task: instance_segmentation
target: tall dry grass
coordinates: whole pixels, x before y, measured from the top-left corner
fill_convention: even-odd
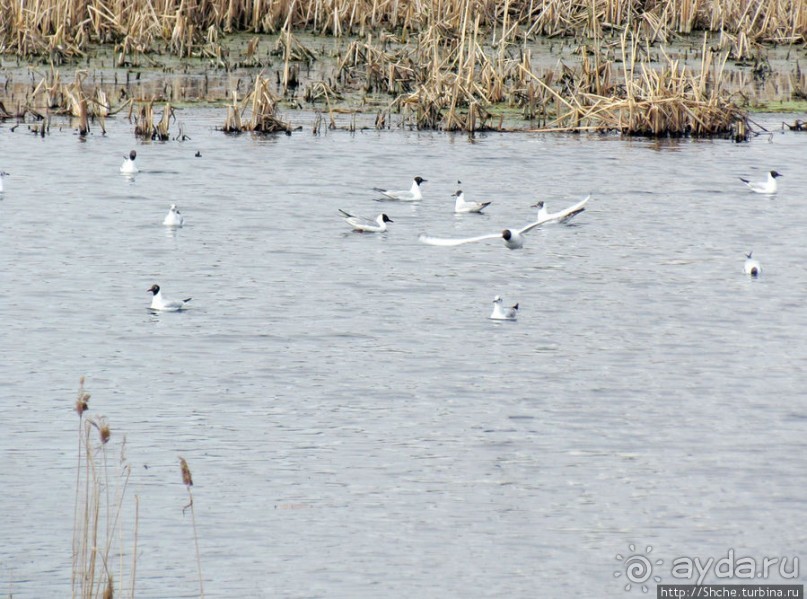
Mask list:
[[[79,417],[72,557],[73,561],[71,581],[72,597],[84,599],[109,598],[123,593],[134,598],[137,549],[138,500],[135,495],[133,534],[131,540],[126,538],[125,515],[127,510],[126,497],[131,469],[125,458],[125,437],[117,449],[119,453],[117,465],[112,463],[110,445],[112,434],[108,421],[102,415],[91,419],[85,415],[89,407],[90,394],[86,390],[82,376],[75,404],[75,410]]]
[[[290,135],[292,128],[290,124],[281,120],[277,110],[277,99],[270,89],[270,81],[260,73],[255,79],[253,90],[239,103],[237,94],[234,90],[232,104],[227,104],[227,116],[222,130],[228,133],[252,132],[257,133],[271,133],[284,132]]]
[[[183,514],[189,508],[191,515],[193,532],[200,588],[200,597],[204,598],[204,590],[203,577],[201,563],[201,558],[199,548],[194,506],[192,491],[193,481],[190,469],[185,459],[180,456],[179,460],[182,479],[188,493],[189,503],[183,507]]]
[[[703,136],[732,135],[743,139],[747,136],[745,115],[732,102],[729,94],[722,89],[721,84],[728,53],[716,54],[704,44],[700,69],[689,69],[662,52],[662,68],[651,63],[648,53],[642,51],[639,39],[626,32],[621,37],[620,47],[621,77],[613,72],[612,63],[601,63],[587,59],[583,60],[580,68],[568,71],[561,90],[555,89],[540,79],[535,80],[554,100],[554,117],[540,131],[616,131],[627,135],[664,136]]]
[[[625,0],[507,0],[501,3],[490,0],[307,0],[51,0],[38,0],[32,3],[6,0],[0,1],[0,34],[5,51],[22,56],[40,55],[57,62],[84,55],[92,44],[114,44],[122,65],[130,53],[168,51],[182,58],[205,53],[217,41],[219,33],[242,32],[267,33],[303,30],[330,36],[366,35],[385,30],[405,38],[438,23],[449,32],[459,32],[458,24],[470,14],[484,29],[496,31],[504,36],[600,36],[604,31],[641,28],[643,34],[653,41],[668,40],[672,35],[697,31],[725,32],[734,36],[742,34],[752,41],[773,41],[779,43],[804,43],[807,39],[807,7],[803,0],[648,0],[642,3]]]

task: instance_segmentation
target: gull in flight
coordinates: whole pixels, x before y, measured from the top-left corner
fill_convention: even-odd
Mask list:
[[[353,215],[339,208],[339,212],[343,215],[344,219],[355,231],[362,232],[386,232],[388,228],[387,223],[394,222],[384,213],[378,215],[375,220]]]
[[[6,176],[10,176],[8,175],[10,174],[4,171],[0,171],[0,192],[1,194],[4,190],[3,178]]]
[[[425,234],[419,235],[419,241],[428,245],[448,247],[456,246],[468,243],[499,238],[503,239],[505,247],[512,250],[522,248],[524,243],[524,235],[536,227],[542,225],[543,221],[537,221],[516,230],[512,229],[505,229],[499,233],[490,234],[467,238],[453,239],[438,238],[429,236]]]
[[[462,190],[458,190],[451,196],[456,198],[454,213],[480,213],[485,208],[492,202],[472,202],[464,200],[464,194]]]
[[[766,194],[772,194],[776,193],[778,185],[777,184],[776,178],[783,176],[776,171],[772,170],[768,174],[766,182],[752,182],[744,178],[739,178],[748,188],[757,193]]]
[[[543,200],[531,206],[533,208],[538,208],[538,221],[545,223],[565,223],[575,216],[585,211],[585,206],[590,197],[590,195],[579,202],[567,208],[554,213],[549,213]]]
[[[752,252],[746,253],[746,259],[744,265],[744,272],[754,278],[758,277],[761,273],[761,268],[760,264],[757,260],[752,258]]]
[[[154,284],[146,291],[153,293],[153,297],[150,307],[152,310],[165,311],[177,311],[181,310],[186,306],[184,305],[192,299],[190,297],[183,300],[170,300],[163,297],[159,285]]]
[[[382,194],[385,199],[403,201],[418,201],[422,200],[422,195],[420,189],[421,184],[428,181],[419,176],[414,178],[412,186],[409,190],[387,190],[376,187],[372,189]]]
[[[489,318],[495,320],[516,320],[519,307],[518,303],[510,307],[503,306],[501,297],[497,295],[493,301],[493,310]]]
[[[164,220],[163,225],[171,227],[176,227],[178,228],[184,226],[184,217],[177,208],[176,204],[171,204],[169,211]]]

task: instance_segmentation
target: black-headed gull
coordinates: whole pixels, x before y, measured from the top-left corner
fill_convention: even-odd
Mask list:
[[[422,200],[422,195],[420,189],[420,185],[428,181],[419,176],[418,176],[414,178],[412,186],[409,190],[389,190],[376,187],[372,189],[380,193],[384,196],[384,199],[403,201],[418,201]]]
[[[184,217],[177,208],[176,204],[171,204],[169,211],[164,220],[163,225],[171,227],[176,227],[178,228],[184,226]]]
[[[576,204],[554,213],[549,213],[543,200],[531,206],[538,209],[538,221],[544,223],[565,223],[575,216],[585,211],[585,205],[591,196],[588,196]]]
[[[190,301],[193,298],[187,298],[183,300],[169,300],[163,297],[159,285],[154,284],[146,291],[153,293],[153,297],[150,307],[152,310],[167,311],[178,311],[183,309],[186,303]]]
[[[739,178],[748,188],[757,193],[766,194],[774,194],[777,190],[777,183],[776,178],[783,176],[776,171],[772,170],[768,174],[766,182],[752,182],[744,178]]]
[[[492,202],[472,202],[464,200],[464,194],[462,190],[458,190],[451,196],[456,198],[454,212],[457,213],[480,213],[485,208]]]
[[[489,318],[495,320],[516,320],[519,307],[518,303],[510,307],[503,306],[503,301],[501,297],[497,295],[493,301],[493,310]]]
[[[447,247],[457,246],[468,243],[492,239],[501,238],[504,240],[505,247],[512,250],[522,248],[524,243],[524,234],[530,231],[534,228],[543,224],[540,220],[525,226],[518,230],[506,229],[499,233],[484,235],[475,237],[455,239],[449,239],[432,237],[425,234],[419,235],[419,241],[428,245]]]
[[[0,193],[4,192],[4,187],[3,178],[10,175],[10,174],[4,171],[0,171]]]
[[[135,161],[137,154],[135,150],[131,150],[128,157],[124,156],[124,160],[120,168],[120,172],[124,174],[135,174],[139,172],[139,170],[136,165]]]
[[[752,252],[746,253],[746,259],[744,265],[744,272],[752,277],[758,277],[761,273],[761,268],[760,264],[757,260],[752,258]]]
[[[375,220],[353,215],[339,208],[339,212],[343,215],[345,221],[356,231],[378,233],[387,231],[387,223],[394,222],[384,213],[378,215]]]

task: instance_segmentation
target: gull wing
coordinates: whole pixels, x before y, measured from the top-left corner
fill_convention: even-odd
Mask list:
[[[378,227],[376,220],[361,216],[354,215],[347,212],[341,209],[338,209],[343,216],[347,222],[353,226],[368,227]]]
[[[524,234],[532,230],[532,229],[545,223],[553,219],[545,218],[534,222],[516,231],[520,235]]]
[[[414,201],[414,194],[407,190],[394,191],[392,190],[383,190],[376,188],[373,189],[378,192],[385,197],[381,198],[377,198],[376,201],[384,201],[388,200],[401,201]]]
[[[592,197],[588,195],[576,204],[573,204],[557,213],[560,218],[568,218],[585,210],[586,201],[587,203]]]
[[[484,240],[500,238],[502,237],[501,233],[494,233],[496,234],[491,234],[467,238],[451,239],[432,237],[425,234],[421,234],[418,239],[423,243],[429,245],[447,247],[451,247]]]
[[[562,221],[572,217],[581,212],[585,210],[585,205],[590,198],[590,195],[585,198],[579,202],[565,209],[551,215],[554,218],[556,218]]]

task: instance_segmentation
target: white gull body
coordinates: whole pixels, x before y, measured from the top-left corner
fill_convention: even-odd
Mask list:
[[[412,185],[409,190],[390,190],[376,187],[372,189],[380,193],[385,197],[383,199],[402,201],[421,201],[423,196],[420,189],[420,185],[428,181],[419,176],[418,176],[414,178]]]
[[[163,311],[177,311],[182,310],[191,299],[190,297],[183,300],[169,300],[163,296],[159,285],[154,284],[146,291],[153,293],[153,296],[150,307],[152,310]]]
[[[503,305],[503,301],[501,297],[497,295],[493,301],[493,310],[489,318],[493,320],[516,320],[519,307],[518,303],[509,307]]]
[[[458,190],[451,196],[456,198],[454,212],[457,213],[480,213],[485,208],[492,202],[483,202],[465,201],[463,190]]]
[[[773,194],[777,192],[778,187],[776,179],[782,175],[776,171],[773,170],[768,173],[766,181],[762,182],[753,182],[741,177],[740,179],[752,192],[763,194]]]
[[[379,233],[386,232],[388,228],[387,223],[394,222],[384,213],[380,214],[374,219],[370,219],[365,217],[353,215],[339,208],[339,212],[343,215],[344,219],[355,231],[362,232]]]
[[[137,154],[135,150],[131,150],[129,156],[124,156],[124,160],[120,168],[120,171],[122,174],[131,175],[135,174],[139,172],[139,170],[135,163],[136,156]]]
[[[179,228],[184,226],[184,217],[177,208],[176,204],[172,204],[170,208],[168,213],[164,219],[163,224],[165,226]]]

